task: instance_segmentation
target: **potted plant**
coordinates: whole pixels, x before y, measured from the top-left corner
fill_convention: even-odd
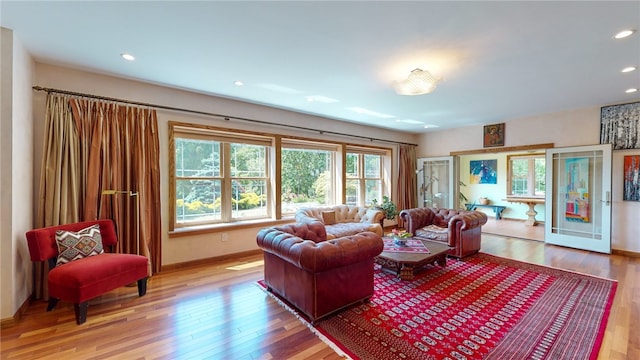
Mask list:
[[[397,206],[392,202],[388,196],[383,196],[383,201],[379,205],[377,199],[373,199],[371,203],[372,207],[379,209],[383,211],[386,219],[390,220],[394,220],[398,214]]]

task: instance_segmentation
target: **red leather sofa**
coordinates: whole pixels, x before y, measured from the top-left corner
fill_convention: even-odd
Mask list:
[[[310,223],[298,223],[262,229],[257,235],[257,243],[264,253],[264,280],[269,291],[276,293],[308,317],[312,323],[319,319],[355,303],[366,301],[373,295],[374,258],[383,251],[383,242],[381,236],[372,232],[363,232],[359,234],[328,240],[324,226],[320,221]]]
[[[416,237],[432,241],[436,241],[448,244],[452,248],[447,254],[454,257],[462,258],[477,253],[481,247],[481,226],[487,223],[487,217],[485,213],[477,211],[433,208],[415,208],[402,210],[399,215],[404,222],[405,230],[411,233]]]
[[[88,300],[119,287],[132,283],[137,282],[139,296],[145,295],[148,275],[147,258],[139,255],[108,253],[110,249],[116,245],[117,239],[114,223],[110,220],[96,220],[42,228],[29,231],[26,234],[31,260],[35,262],[42,261],[48,261],[50,270],[47,279],[48,283],[49,299],[47,311],[53,310],[60,299],[74,303],[75,316],[77,324],[86,322],[88,304]],[[98,223],[105,253],[72,261],[68,263],[56,266],[58,251],[56,240],[56,230],[63,230],[76,232]]]

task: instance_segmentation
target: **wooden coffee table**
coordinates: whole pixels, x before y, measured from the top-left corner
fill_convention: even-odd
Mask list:
[[[444,244],[425,240],[421,240],[430,253],[421,253],[393,252],[383,251],[376,259],[376,263],[380,264],[383,270],[396,274],[402,280],[410,280],[414,278],[416,274],[423,270],[428,265],[433,264],[437,264],[442,267],[446,267],[446,257],[447,253],[451,248]]]

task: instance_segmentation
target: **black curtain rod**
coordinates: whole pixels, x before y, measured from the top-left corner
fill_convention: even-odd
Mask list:
[[[55,93],[95,99],[123,103],[126,104],[149,107],[159,109],[182,112],[221,118],[228,121],[232,119],[266,125],[277,126],[307,131],[316,132],[320,134],[328,134],[381,142],[392,143],[400,145],[404,145],[417,146],[417,144],[401,142],[389,140],[336,132],[316,129],[292,125],[280,124],[259,120],[232,116],[181,108],[155,104],[138,102],[127,100],[107,97],[58,89],[39,87],[41,86],[32,86],[35,91],[45,91],[48,93]]]

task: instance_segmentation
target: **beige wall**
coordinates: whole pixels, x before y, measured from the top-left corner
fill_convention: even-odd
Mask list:
[[[12,317],[28,298],[31,292],[31,281],[32,267],[24,235],[32,226],[31,210],[32,196],[32,165],[33,161],[32,112],[32,96],[31,83],[33,68],[33,62],[20,42],[14,38],[12,31],[1,28],[1,88],[0,163],[0,206],[1,210],[0,231],[0,266],[2,274],[0,278],[0,319]]]
[[[548,143],[553,143],[555,147],[566,147],[599,144],[600,118],[600,107],[546,114],[505,121],[505,146],[519,146]],[[632,151],[614,151],[612,162],[612,249],[636,252],[640,252],[640,239],[637,235],[640,231],[640,223],[637,219],[640,212],[640,202],[622,201],[622,176],[623,172],[622,161],[624,155],[635,154],[640,154],[640,150]],[[431,157],[449,155],[450,152],[483,149],[483,125],[477,125],[451,130],[427,133],[419,137],[418,157]],[[468,163],[469,157],[465,156],[467,164],[466,170],[461,167],[461,179],[466,180],[465,176],[468,172]],[[470,200],[474,199],[487,189],[477,189],[481,192],[471,194]],[[535,207],[542,215],[545,211],[540,206]],[[493,154],[486,154],[478,157],[487,158]],[[467,195],[469,190],[461,189]],[[504,170],[505,164],[499,164]],[[542,216],[537,217],[543,221]],[[510,204],[511,208],[516,204]]]
[[[416,143],[417,139],[412,135],[352,124],[241,102],[154,85],[43,64],[37,64],[34,85],[110,97],[239,117],[309,128],[403,142]],[[218,231],[204,234],[175,237],[168,236],[168,156],[168,121],[179,121],[206,124],[231,128],[301,136],[322,140],[323,139],[372,144],[343,137],[321,135],[316,132],[304,131],[232,120],[228,121],[218,118],[196,115],[173,111],[159,110],[158,115],[160,134],[161,188],[162,222],[163,226],[162,237],[162,265],[167,265],[208,258],[257,249],[255,237],[261,226],[240,229],[224,228]],[[39,92],[34,95],[34,106],[36,129],[36,139],[43,139],[42,121],[44,114],[45,92]],[[42,149],[38,140],[35,146],[36,162],[40,162]],[[393,147],[390,143],[373,143],[378,146]]]

